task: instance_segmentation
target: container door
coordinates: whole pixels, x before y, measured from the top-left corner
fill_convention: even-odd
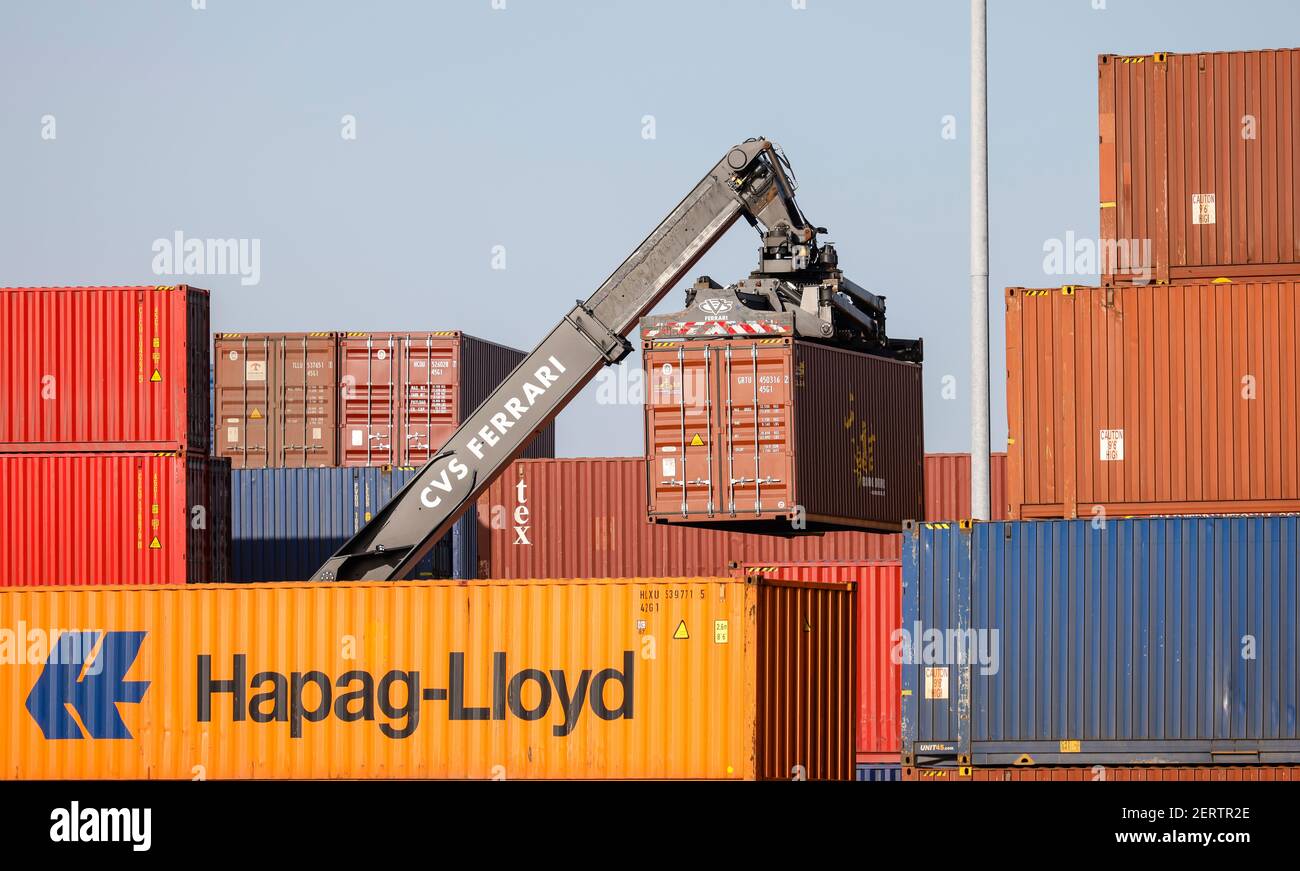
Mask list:
[[[284,467],[320,467],[336,465],[337,369],[337,339],[330,332],[285,336],[281,342],[277,380],[281,403],[281,414],[276,427],[276,453]]]
[[[276,412],[271,403],[274,394],[271,388],[272,342],[268,337],[231,337],[218,340],[215,367],[215,450],[218,455],[231,458],[232,468],[266,468],[270,463],[271,452],[270,437],[272,431],[270,423]]]
[[[355,467],[391,465],[396,464],[396,455],[393,447],[395,435],[399,339],[392,336],[363,335],[344,338],[340,344],[342,412],[341,441],[342,465]]]
[[[719,431],[718,455],[723,503],[719,510],[727,516],[740,519],[788,513],[794,509],[791,412],[791,350],[787,344],[768,345],[756,343],[734,346],[729,343],[715,351],[720,376],[719,401],[716,405],[716,426]]]
[[[458,359],[460,342],[431,336],[419,337],[405,336],[402,340],[400,399],[400,418],[402,425],[401,464],[416,466],[425,464],[446,442],[454,432],[461,419]]]
[[[652,513],[661,516],[714,516],[719,510],[717,485],[715,408],[716,349],[706,344],[694,345],[683,343],[674,348],[647,352],[649,388],[646,414],[649,493]]]

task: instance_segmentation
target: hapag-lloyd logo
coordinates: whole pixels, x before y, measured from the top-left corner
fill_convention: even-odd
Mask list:
[[[548,356],[548,365],[539,366],[532,377],[522,383],[514,395],[509,396],[489,418],[489,424],[482,427],[465,442],[464,448],[482,461],[500,442],[502,436],[527,414],[568,369],[554,356]],[[445,495],[451,494],[456,484],[469,476],[470,468],[454,454],[442,469],[431,474],[420,493],[420,503],[427,508],[438,508]]]
[[[150,685],[150,681],[126,680],[125,676],[135,662],[146,635],[144,631],[88,631],[84,632],[63,632],[55,641],[41,673],[28,695],[25,705],[47,740],[80,739],[129,739],[133,737],[121,717],[118,706],[124,703],[140,703]]]

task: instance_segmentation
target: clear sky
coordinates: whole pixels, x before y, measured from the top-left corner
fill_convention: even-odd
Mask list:
[[[530,349],[578,298],[586,298],[733,143],[760,134],[781,143],[796,169],[804,212],[829,231],[852,280],[888,297],[890,333],[926,339],[926,441],[929,451],[969,447],[968,4],[962,0],[883,2],[849,0],[447,0],[443,2],[255,2],[248,0],[69,2],[7,0],[0,9],[0,284],[153,284],[178,280],[155,275],[156,239],[235,238],[259,245],[257,285],[229,273],[187,279],[214,292],[214,330],[456,329]],[[1286,47],[1300,43],[1300,3],[1262,0],[991,0],[989,16],[993,440],[999,450],[1006,438],[1002,287],[1085,283],[1095,276],[1045,274],[1045,241],[1098,234],[1096,54]],[[558,448],[565,456],[641,453],[641,406],[601,403],[594,384],[559,419]],[[742,224],[694,269],[726,283],[744,277],[755,264],[756,235]],[[676,289],[658,310],[681,308]]]

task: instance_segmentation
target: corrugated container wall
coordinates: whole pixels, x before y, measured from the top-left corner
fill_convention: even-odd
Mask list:
[[[1229,277],[1275,277],[1300,275],[1300,134],[1293,120],[1300,115],[1300,49],[1189,54],[1160,53],[1133,57],[1099,55],[1099,90],[1101,235],[1103,252],[1105,282],[1162,282]]]
[[[159,584],[224,581],[229,570],[229,462],[221,459],[172,453],[129,454],[0,454],[0,586]]]
[[[0,625],[51,633],[52,662],[25,652],[0,672],[0,776],[12,779],[192,779],[200,768],[207,779],[443,778],[510,779],[623,778],[852,779],[852,590],[841,586],[742,582],[731,579],[624,580],[211,586],[0,591]],[[112,680],[115,696],[102,704],[92,691],[68,696],[59,689],[83,670]],[[283,717],[263,718],[268,683]]]
[[[647,523],[644,510],[647,494],[644,458],[572,458],[514,461],[478,501],[478,576],[492,578],[725,575],[738,563],[784,563],[833,560],[848,561],[899,560],[899,535],[848,531],[787,537]],[[970,458],[956,455],[935,455],[925,458],[926,515],[934,520],[969,516]],[[993,492],[1001,493],[1005,456],[997,453],[992,459]],[[1004,499],[992,503],[998,516]]]
[[[209,296],[207,290],[181,286],[17,288],[0,288],[0,447],[2,452],[113,451],[208,451]]]
[[[856,767],[856,780],[860,782],[897,782],[902,780],[901,767],[897,764],[880,764],[858,763]]]
[[[254,469],[233,471],[232,544],[234,558],[231,580],[239,582],[268,581],[304,581],[310,578],[340,546],[350,539],[416,474],[415,468],[364,468],[300,469]],[[441,541],[417,569],[416,577],[445,578],[453,575],[453,543],[474,530],[476,521],[472,513],[458,522],[456,530]]]
[[[214,340],[216,412],[215,454],[231,458],[233,468],[300,467],[329,467],[337,465],[337,426],[339,387],[337,368],[338,338],[333,332],[218,334]]]
[[[896,532],[904,519],[916,519],[923,511],[923,462],[921,366],[790,339],[738,339],[645,341],[647,474],[650,485],[649,517],[656,522],[752,526],[760,522],[789,529],[795,517],[810,529],[860,528]]]
[[[857,762],[862,763],[898,763],[901,750],[900,725],[900,666],[892,657],[893,634],[901,624],[901,562],[819,562],[764,564],[747,564],[737,571],[740,576],[755,575],[767,578],[802,582],[851,583],[857,588],[857,644],[856,663],[857,685]]]
[[[1091,520],[976,523],[972,529],[952,524],[923,524],[903,536],[903,764],[930,767],[944,765],[1097,765],[1253,763],[1300,763],[1300,727],[1296,715],[1300,692],[1300,607],[1296,594],[1300,517],[1111,519],[1098,529]]]
[[[466,416],[473,412],[525,357],[524,352],[454,331],[410,333],[343,333],[339,341],[339,372],[343,396],[339,438],[342,466],[423,465],[440,449]],[[550,423],[524,452],[525,457],[554,457],[554,424]]]
[[[1292,281],[1043,290],[1006,290],[1010,514],[1024,518],[1090,516],[1101,509],[1110,516],[1197,513],[1300,512],[1300,376],[1294,338],[1300,330],[1300,284]]]
[[[903,770],[901,779],[910,782],[1210,782],[1300,782],[1300,766],[1239,764],[1233,765],[1170,766],[1166,765],[1140,766],[1069,766],[924,769],[910,767]]]

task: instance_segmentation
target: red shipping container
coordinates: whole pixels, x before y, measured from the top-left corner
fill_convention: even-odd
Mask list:
[[[870,561],[865,562],[819,562],[764,564],[746,564],[736,572],[741,576],[757,574],[769,579],[822,583],[855,583],[857,592],[857,644],[856,663],[857,685],[857,763],[899,762],[901,751],[901,665],[893,656],[893,635],[902,625],[902,570],[900,561]]]
[[[1100,202],[1103,283],[1163,283],[1196,279],[1300,276],[1300,135],[1294,120],[1300,113],[1300,49],[1277,50],[1123,56],[1099,55]]]
[[[206,453],[209,446],[209,296],[207,291],[180,285],[172,286],[0,288],[0,421],[0,452],[185,450]]]
[[[227,459],[172,453],[99,454],[23,454],[0,455],[0,586],[183,584],[226,581],[229,569],[230,466]]]
[[[220,334],[215,337],[215,454],[231,458],[233,468],[332,467],[338,464],[337,427],[339,384],[337,367],[338,337],[332,332]]]
[[[474,411],[526,356],[523,352],[455,331],[432,332],[373,333],[355,332],[342,334],[339,341],[339,375],[342,395],[339,433],[341,466],[423,465],[441,448],[466,416]],[[554,456],[554,426],[551,422],[523,453],[526,458]]]
[[[923,511],[922,366],[787,338],[713,338],[645,342],[647,476],[652,485],[649,515],[655,522],[745,526],[766,520],[773,531],[801,519],[807,529],[859,528],[897,532],[904,520],[917,518]]]
[[[647,522],[645,514],[646,497],[645,462],[641,457],[515,460],[478,500],[478,576],[488,578],[711,576],[727,573],[739,563],[898,560],[901,556],[901,540],[897,534],[844,531],[787,537]],[[969,459],[963,455],[935,455],[925,460],[927,519],[959,519],[969,516]],[[1005,455],[993,455],[992,470],[995,519],[1002,519]]]

